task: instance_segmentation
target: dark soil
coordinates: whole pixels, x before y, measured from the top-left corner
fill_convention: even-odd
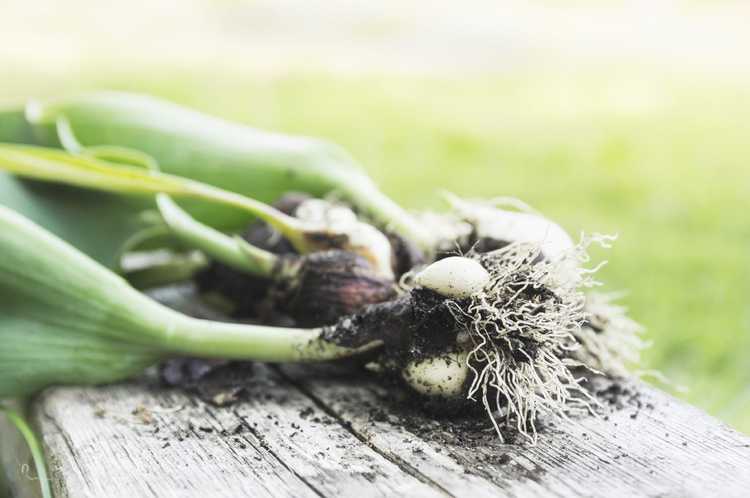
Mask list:
[[[254,373],[254,364],[249,362],[236,362],[220,360],[208,360],[192,358],[178,358],[166,362],[161,365],[159,371],[161,382],[171,387],[179,387],[196,395],[205,402],[217,406],[228,406],[244,399],[246,394],[245,383]]]
[[[338,323],[326,329],[326,338],[330,341],[345,347],[358,347],[379,339],[384,342],[384,364],[400,368],[409,361],[432,357],[447,350],[456,343],[456,339],[459,329],[444,297],[432,291],[424,289],[415,289],[390,301],[367,306],[360,312],[340,319]]]
[[[325,384],[339,386],[333,398],[320,401],[313,399],[314,403],[298,409],[296,421],[282,420],[270,412],[266,417],[276,425],[285,424],[290,439],[304,433],[310,424],[338,425],[361,437],[368,432],[377,433],[395,427],[408,431],[402,442],[411,462],[433,460],[431,453],[445,454],[470,473],[499,483],[515,479],[537,479],[546,471],[540,466],[529,467],[527,459],[522,465],[515,460],[525,452],[527,440],[512,427],[502,427],[502,441],[479,403],[468,403],[451,412],[437,402],[432,403],[404,388],[392,377],[377,377],[345,363],[291,366],[282,370],[264,367],[248,370],[242,365],[228,363],[214,368],[209,375],[199,375],[197,380],[188,378],[191,392],[214,392],[219,389],[242,393],[241,399],[266,400],[271,403],[283,405],[288,402],[285,393],[277,387],[269,391],[269,374],[274,378],[273,383],[290,383],[308,394],[311,386]],[[219,437],[235,448],[245,449],[249,443],[245,436],[250,433],[270,449],[270,444],[256,427],[259,421],[240,416],[242,409],[224,407],[220,409],[232,409],[242,420],[237,425],[223,430],[191,423],[177,429],[161,430],[157,421],[150,424],[151,429],[163,442],[163,448],[190,438]],[[640,401],[637,390],[625,381],[595,377],[586,384],[601,402],[614,410],[636,408],[636,413],[651,406]],[[556,430],[554,420],[545,425],[541,420],[536,426],[541,435]],[[182,366],[188,372],[203,372],[203,365]],[[321,447],[316,458],[327,459],[327,448]]]
[[[393,249],[393,269],[397,278],[419,266],[427,263],[424,253],[415,245],[401,236],[393,232],[385,232]]]

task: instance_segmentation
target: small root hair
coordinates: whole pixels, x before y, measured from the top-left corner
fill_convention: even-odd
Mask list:
[[[605,346],[597,342],[597,353],[575,355],[589,344],[580,340],[586,323],[590,320],[585,289],[599,285],[592,276],[601,265],[591,268],[583,267],[590,260],[586,249],[594,243],[607,247],[614,237],[600,235],[582,236],[580,243],[563,259],[553,262],[543,259],[539,244],[515,243],[486,254],[470,253],[466,255],[479,261],[490,273],[491,283],[482,291],[464,300],[448,300],[447,305],[461,328],[459,339],[468,350],[468,366],[474,376],[468,390],[468,398],[482,403],[498,434],[502,438],[501,424],[507,427],[513,426],[533,443],[537,440],[536,420],[539,414],[552,414],[564,418],[572,411],[586,411],[594,413],[598,402],[581,384],[583,379],[576,377],[574,367],[584,366],[593,371],[610,360],[599,350]],[[620,314],[614,323],[624,324],[624,315]],[[586,362],[592,358],[601,358],[603,362]],[[571,278],[570,266],[577,268]]]

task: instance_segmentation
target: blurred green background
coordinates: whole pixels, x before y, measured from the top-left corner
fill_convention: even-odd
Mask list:
[[[336,2],[195,0],[112,3],[81,0],[24,2],[11,0],[0,21],[0,104],[99,88],[134,90],[158,95],[214,113],[265,128],[325,137],[348,148],[369,170],[388,193],[411,208],[440,207],[435,191],[446,188],[462,196],[518,196],[577,234],[582,230],[620,234],[614,249],[595,255],[610,261],[600,275],[608,290],[628,290],[623,300],[654,344],[646,353],[643,368],[660,370],[676,385],[663,387],[750,434],[750,58],[750,36],[741,21],[750,17],[747,5],[731,2],[510,2],[499,10],[491,1],[439,7],[426,2]]]

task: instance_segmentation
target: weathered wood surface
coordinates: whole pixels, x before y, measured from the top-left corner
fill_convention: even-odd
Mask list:
[[[148,378],[133,383],[99,388],[60,388],[48,391],[39,398],[34,413],[48,456],[57,497],[165,497],[444,496],[661,497],[750,497],[750,439],[698,410],[645,385],[636,384],[600,417],[585,416],[563,421],[546,421],[536,446],[523,441],[503,444],[490,432],[464,431],[467,427],[404,411],[394,404],[395,392],[371,379],[329,368],[257,366],[245,379],[243,401],[227,407],[216,407],[180,390],[161,387]],[[181,294],[170,291],[159,298],[184,308],[197,309]]]

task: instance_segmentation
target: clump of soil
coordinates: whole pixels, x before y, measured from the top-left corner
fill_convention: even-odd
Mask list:
[[[364,414],[368,418],[358,420],[359,424],[381,425],[397,427],[411,433],[402,440],[415,459],[432,458],[426,452],[442,453],[453,459],[468,472],[488,478],[496,478],[497,469],[503,467],[503,475],[535,478],[544,470],[516,464],[513,456],[523,449],[527,441],[515,428],[503,426],[502,441],[498,436],[492,423],[486,416],[480,404],[465,404],[451,413],[431,404],[404,387],[392,376],[378,377],[352,365],[339,362],[335,364],[303,365],[293,367],[294,376],[288,381],[298,384],[306,392],[307,385],[324,384],[340,385],[336,399],[328,400],[322,408],[317,402],[298,408],[296,422],[287,420],[290,438],[305,432],[309,424],[342,425],[351,432],[360,433],[361,428],[340,414],[350,412]],[[288,397],[282,392],[268,393],[268,375],[274,370],[259,366],[255,369],[247,365],[228,362],[222,366],[215,365],[206,373],[204,364],[183,364],[179,369],[184,377],[169,378],[194,393],[212,393],[217,386],[226,391],[243,393],[240,399],[265,399],[272,403],[285,404]],[[185,440],[203,437],[219,437],[241,450],[251,443],[242,435],[250,432],[264,444],[263,435],[252,429],[258,422],[241,416],[241,422],[224,430],[191,423],[166,432],[155,420],[150,426],[162,441],[164,449]],[[616,410],[641,406],[637,389],[626,382],[596,377],[585,383],[600,402]],[[542,435],[555,427],[540,424],[537,429]],[[266,417],[277,425],[281,422],[270,412]],[[326,458],[325,448],[321,448],[318,458]],[[211,395],[200,397],[210,403]],[[241,411],[224,405],[222,409]]]
[[[358,347],[376,340],[384,341],[382,364],[394,370],[402,368],[407,362],[436,356],[445,351],[455,344],[459,329],[445,298],[428,289],[416,288],[390,301],[366,306],[359,312],[340,319],[335,325],[326,328],[325,337],[331,342],[347,347]]]

